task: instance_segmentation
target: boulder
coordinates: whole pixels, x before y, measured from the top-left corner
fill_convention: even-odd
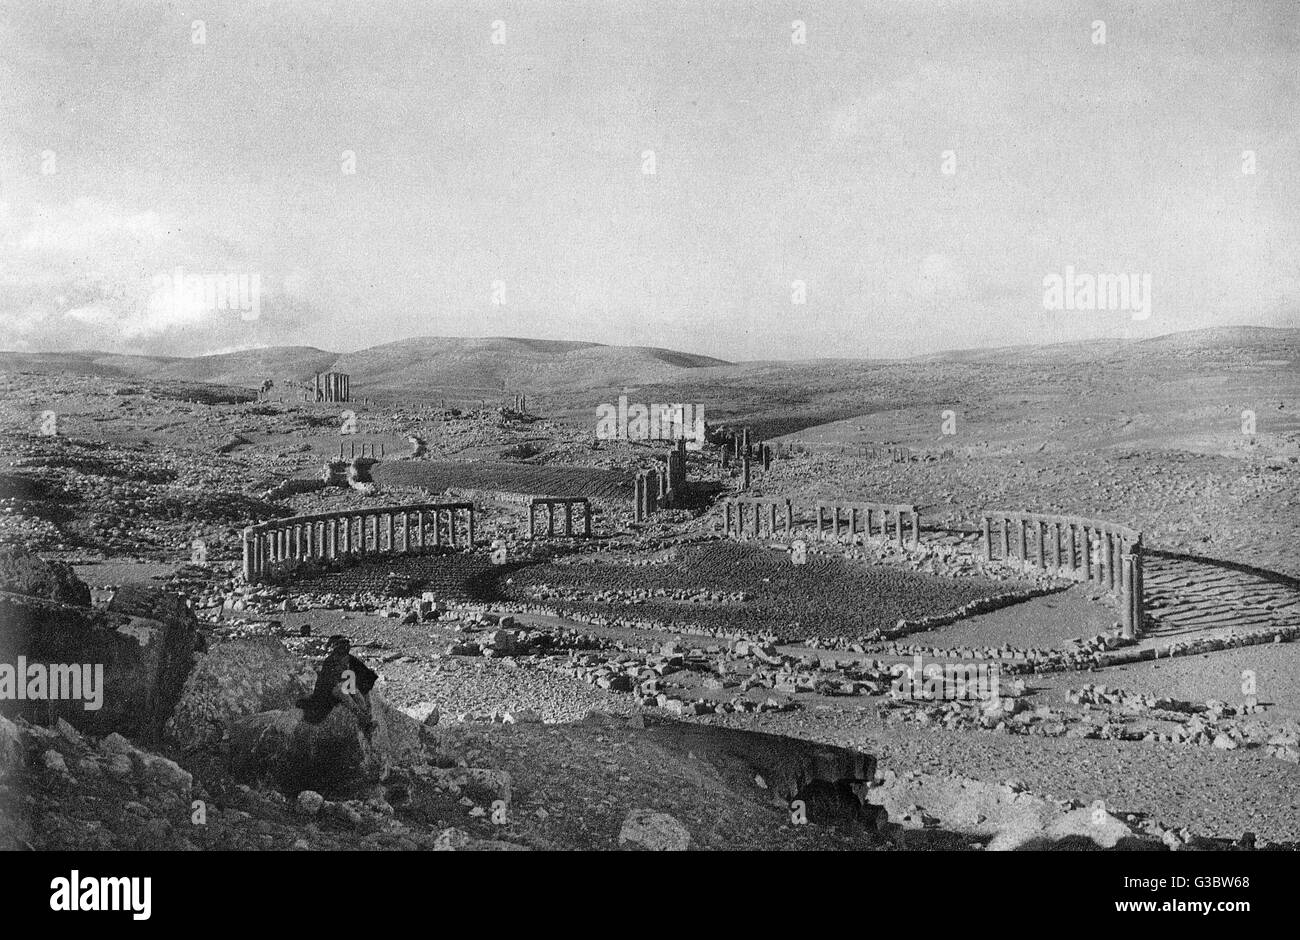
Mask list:
[[[691,845],[691,836],[684,826],[672,815],[639,808],[631,811],[623,822],[618,838],[619,848],[626,850],[653,851],[686,851]]]
[[[231,726],[228,764],[231,775],[248,783],[267,783],[290,795],[311,789],[330,797],[345,795],[380,782],[396,764],[422,757],[422,725],[386,702],[377,687],[369,693],[372,727],[367,735],[352,709],[342,704],[335,706],[321,724],[308,723],[299,708],[272,710],[236,719]]]
[[[309,789],[328,795],[340,795],[379,781],[381,770],[374,751],[351,709],[337,705],[320,725],[304,721],[303,711],[296,708],[268,711],[237,719],[230,729],[229,770],[235,778],[253,784],[268,784],[290,794]]]
[[[173,711],[202,640],[196,619],[180,597],[149,586],[125,591],[106,610],[16,593],[0,594],[0,623],[7,625],[0,637],[0,663],[16,664],[21,656],[28,667],[77,666],[78,680],[103,681],[93,696],[86,686],[60,699],[5,699],[0,705],[4,712],[44,724],[61,717],[80,731],[99,736],[117,731],[149,744],[160,740],[163,724]]]
[[[24,762],[24,750],[17,726],[0,714],[0,779],[21,768]]]
[[[278,639],[271,636],[233,640],[215,645],[198,659],[186,680],[179,700],[164,729],[164,739],[168,745],[186,751],[217,745],[227,738],[230,727],[237,719],[260,712],[293,708],[297,700],[310,694],[315,683],[315,673],[307,663],[289,652]]]
[[[88,607],[91,602],[90,588],[78,578],[69,565],[56,561],[47,561],[29,554],[20,545],[0,545],[0,591],[7,592],[64,603]]]

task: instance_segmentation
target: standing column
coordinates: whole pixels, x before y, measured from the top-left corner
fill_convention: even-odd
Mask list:
[[[1133,575],[1134,555],[1129,552],[1123,552],[1120,557],[1120,602],[1122,617],[1122,637],[1129,639],[1135,638],[1133,595],[1134,579]]]
[[[1073,523],[1067,523],[1068,549],[1068,562],[1070,571],[1073,576],[1077,575],[1078,565],[1078,555],[1076,541],[1076,525]]]
[[[454,551],[459,547],[457,527],[457,509],[453,506],[448,508],[448,525],[450,544]]]
[[[1111,563],[1110,581],[1109,585],[1112,592],[1118,591],[1121,579],[1121,575],[1119,561],[1120,549],[1118,537],[1113,534],[1108,534],[1108,550]]]
[[[742,457],[742,489],[748,491],[751,484],[751,463],[749,455],[747,451]]]
[[[1046,537],[1045,533],[1046,525],[1041,521],[1037,521],[1035,524],[1037,543],[1036,550],[1036,561],[1037,567],[1041,570],[1046,568]]]
[[[787,499],[785,502],[786,518],[786,530],[788,534],[793,531],[793,510],[791,501]]]
[[[1061,566],[1060,543],[1060,526],[1058,522],[1050,522],[1051,538],[1051,551],[1052,565],[1054,570],[1059,573]]]
[[[435,548],[440,548],[442,543],[442,528],[441,524],[442,510],[439,506],[433,510],[433,514],[434,542]],[[530,519],[531,517],[531,506],[530,508]]]
[[[912,529],[912,539],[913,545],[919,547],[919,512],[915,510],[911,513]]]
[[[1139,637],[1143,634],[1145,626],[1143,549],[1140,540],[1133,544],[1130,552],[1134,555],[1132,596],[1134,628],[1135,636]]]
[[[472,504],[466,507],[467,517],[467,536],[471,550],[476,543],[475,518],[475,509]]]
[[[774,538],[777,530],[777,505],[775,501],[771,501],[768,505],[769,511],[769,535]]]
[[[571,538],[573,534],[572,527],[572,504],[567,501],[563,504],[564,516],[564,533],[566,538]]]
[[[591,506],[589,501],[583,502],[584,518],[584,527],[583,536],[589,538],[591,535]]]
[[[243,574],[246,582],[253,582],[256,572],[255,550],[253,546],[253,533],[251,527],[243,529]]]
[[[1114,590],[1115,560],[1111,536],[1110,532],[1103,532],[1102,552],[1104,568],[1102,584],[1109,592]]]
[[[1001,519],[1002,551],[1002,557],[1005,562],[1010,556],[1010,522],[1008,518],[1004,516]]]
[[[1019,558],[1023,561],[1028,560],[1027,545],[1027,538],[1026,534],[1027,530],[1026,521],[1022,518],[1018,520],[1018,536]]]
[[[732,532],[732,525],[733,503],[730,499],[724,503],[724,535],[731,538]]]
[[[386,551],[392,554],[394,547],[394,540],[395,520],[393,512],[384,513],[385,517],[386,543]]]
[[[990,516],[984,514],[983,519],[983,537],[986,560],[992,560],[992,529]],[[870,512],[868,509],[868,529],[870,524]]]

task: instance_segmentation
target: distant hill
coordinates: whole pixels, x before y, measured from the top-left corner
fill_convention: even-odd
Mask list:
[[[351,374],[355,394],[434,392],[475,394],[519,389],[536,392],[672,381],[682,370],[731,365],[723,360],[662,348],[610,346],[595,343],[502,337],[482,338],[416,337],[342,354],[310,347],[272,347],[197,357],[131,356],[90,352],[60,353],[0,353],[0,369],[10,371],[63,372],[110,377],[184,381],[256,387],[264,380],[306,380],[316,372],[339,371]]]
[[[741,403],[777,393],[814,411],[833,401],[833,412],[860,413],[867,394],[889,376],[904,376],[933,365],[962,370],[1006,369],[1009,365],[1049,370],[1093,363],[1150,374],[1181,368],[1195,372],[1212,362],[1226,369],[1300,363],[1300,329],[1240,326],[1205,329],[1132,340],[1106,339],[1048,345],[954,350],[907,359],[776,361],[738,363],[669,349],[507,337],[472,338],[416,337],[341,354],[308,346],[274,347],[190,358],[134,356],[94,353],[0,353],[0,370],[88,374],[125,379],[173,380],[257,388],[264,379],[305,381],[315,372],[342,371],[351,375],[354,395],[401,398],[491,399],[516,391],[548,396],[548,406],[589,408],[592,400],[612,400],[621,388],[635,388],[654,401],[711,401],[716,412],[745,412]],[[914,394],[922,395],[927,384],[918,378]]]

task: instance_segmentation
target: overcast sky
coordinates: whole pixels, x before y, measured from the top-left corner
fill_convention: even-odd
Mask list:
[[[346,350],[416,335],[509,335],[670,347],[737,359],[904,355],[947,348],[1160,333],[1223,324],[1300,325],[1300,3],[1291,2],[827,2],[607,0],[598,3],[176,2],[0,0],[0,348],[199,353],[287,342]],[[1150,317],[1114,310],[1045,310],[1044,277],[1078,273],[1151,275]],[[239,312],[174,301],[156,278],[179,267],[188,275],[258,275],[259,309]]]

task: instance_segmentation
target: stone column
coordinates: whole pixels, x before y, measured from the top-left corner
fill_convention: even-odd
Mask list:
[[[1010,556],[1010,520],[1005,516],[1001,516],[1002,556],[1005,562]]]
[[[1055,571],[1059,572],[1061,568],[1060,541],[1060,525],[1056,521],[1049,524],[1051,532],[1051,550],[1052,566]]]
[[[1070,571],[1073,577],[1077,572],[1078,566],[1078,558],[1076,540],[1076,525],[1072,522],[1067,524],[1066,529],[1068,541],[1067,546],[1067,559]]]
[[[1041,570],[1046,569],[1046,528],[1045,523],[1041,521],[1034,522],[1036,533],[1036,565]]]
[[[572,537],[573,533],[572,528],[572,503],[567,501],[563,504],[564,516],[564,533],[566,538]]]
[[[251,527],[243,529],[243,553],[242,558],[244,578],[246,582],[252,582],[257,574],[254,544],[254,536]]]
[[[476,543],[476,534],[475,511],[473,505],[467,506],[467,536],[471,550]]]
[[[990,516],[984,514],[983,519],[983,537],[986,560],[992,560],[992,529]],[[870,520],[870,512],[868,509],[868,528]]]
[[[1120,555],[1120,603],[1122,619],[1122,637],[1130,639],[1135,637],[1134,625],[1133,592],[1133,573],[1134,557],[1131,553],[1125,552]]]
[[[785,503],[786,515],[786,530],[788,534],[793,531],[793,512],[792,503],[787,499]]]
[[[724,504],[724,536],[730,538],[732,534],[732,524],[733,504],[731,500],[727,500]]]
[[[592,515],[590,501],[582,503],[584,512],[584,527],[583,536],[589,538],[591,535],[591,523]]]
[[[747,451],[742,458],[742,489],[748,491],[751,485],[751,465],[749,453]]]
[[[816,512],[816,530],[819,537],[822,537],[824,529],[823,517],[824,503],[820,501],[817,501],[815,506]]]
[[[1131,548],[1131,553],[1134,557],[1132,598],[1134,627],[1135,636],[1139,637],[1145,632],[1144,584],[1143,553],[1141,542],[1137,541]]]
[[[769,513],[769,536],[775,537],[777,529],[777,505],[775,501],[768,503]]]
[[[919,512],[915,510],[911,513],[912,529],[913,536],[912,539],[913,545],[920,547],[919,546]]]
[[[385,513],[386,549],[389,554],[394,553],[395,518],[395,514],[391,512]]]
[[[1022,561],[1028,560],[1027,543],[1027,528],[1025,520],[1022,518],[1017,520],[1018,524],[1018,536],[1019,556]]]
[[[448,528],[450,544],[453,550],[459,548],[457,525],[457,509],[453,506],[448,508]]]
[[[1111,533],[1107,532],[1104,535],[1103,551],[1105,559],[1106,576],[1103,582],[1108,591],[1114,592],[1116,587],[1116,562],[1114,541]]]

